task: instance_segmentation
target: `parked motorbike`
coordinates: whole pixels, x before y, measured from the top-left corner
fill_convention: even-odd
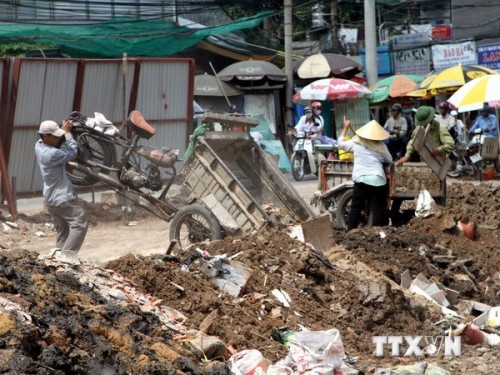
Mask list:
[[[454,170],[447,173],[448,176],[455,178],[463,176],[470,176],[479,181],[482,180],[482,171],[483,169],[481,153],[482,143],[482,133],[481,129],[477,129],[474,134],[471,140],[468,144],[458,144],[450,157],[456,164]]]
[[[301,181],[306,174],[314,174],[317,176],[321,165],[321,161],[326,160],[325,152],[331,152],[335,150],[335,146],[319,144],[318,145],[314,145],[311,139],[307,138],[307,134],[304,132],[296,132],[291,159],[292,173],[293,178],[297,181]]]
[[[155,135],[155,129],[147,123],[139,111],[132,111],[126,123],[129,137],[121,135],[119,129],[115,126],[101,114],[96,113],[94,118],[90,118],[78,112],[72,112],[68,119],[73,124],[72,133],[78,145],[78,155],[77,159],[68,163],[66,171],[71,182],[78,186],[90,186],[100,181],[124,195],[130,190],[142,197],[156,209],[148,211],[165,220],[170,220],[177,209],[164,200],[167,193],[176,176],[175,164],[178,160],[178,150],[173,151],[167,148],[157,149],[150,147],[145,147],[139,144],[140,139],[148,139]],[[120,155],[116,157],[119,149]]]

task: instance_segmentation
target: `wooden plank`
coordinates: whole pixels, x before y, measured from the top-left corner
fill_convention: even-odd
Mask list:
[[[451,160],[445,155],[432,156],[432,151],[438,147],[435,142],[432,138],[428,136],[430,126],[429,124],[425,130],[423,127],[418,127],[416,130],[416,135],[414,139],[413,144],[414,149],[418,152],[422,160],[423,160],[427,163],[434,173],[438,176],[440,180],[444,180],[448,171],[451,166]]]
[[[236,125],[250,127],[255,127],[259,125],[259,121],[250,118],[244,115],[232,114],[225,114],[210,112],[206,112],[202,117],[202,121],[213,122],[217,122],[222,124],[220,125]]]

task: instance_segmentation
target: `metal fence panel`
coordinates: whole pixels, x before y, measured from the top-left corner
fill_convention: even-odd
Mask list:
[[[93,116],[94,112],[100,112],[109,120],[120,123],[128,116],[128,110],[131,91],[135,68],[132,60],[126,64],[126,72],[125,74],[121,60],[105,61],[92,60],[85,63],[85,71],[82,91],[81,112],[89,116]],[[125,98],[123,94],[124,80],[126,89]]]

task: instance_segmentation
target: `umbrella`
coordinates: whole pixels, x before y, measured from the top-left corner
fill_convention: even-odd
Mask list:
[[[324,78],[335,76],[340,76],[344,78],[349,78],[362,71],[363,65],[346,56],[332,53],[320,53],[318,54],[311,55],[303,59],[295,61],[293,65],[293,70],[299,78],[305,79]]]
[[[369,88],[373,92],[373,96],[370,100],[370,104],[379,103],[391,98],[405,97],[408,92],[413,90],[417,87],[417,83],[422,81],[424,77],[419,75],[410,75],[398,74],[386,78],[379,81]]]
[[[465,84],[452,95],[448,100],[448,102],[458,109],[459,112],[464,112],[481,109],[486,101],[491,107],[496,107],[500,106],[500,74],[492,74],[477,78]]]
[[[215,96],[219,97],[224,96],[232,96],[241,95],[244,93],[231,85],[231,84],[223,82],[218,82],[217,77],[206,73],[202,75],[196,75],[194,78],[194,96]]]
[[[221,70],[218,74],[219,78],[223,81],[230,81],[234,80],[245,81],[255,81],[264,80],[282,82],[286,82],[287,78],[286,74],[279,68],[273,64],[266,61],[254,60],[247,60],[234,63]]]
[[[351,99],[368,97],[372,95],[371,91],[357,82],[338,78],[328,78],[326,79],[317,80],[304,87],[298,92],[294,94],[293,99],[294,103],[308,104],[310,101],[317,100],[321,101],[324,100],[332,100]]]
[[[457,90],[466,83],[476,78],[487,75],[497,73],[493,70],[479,65],[463,65],[459,64],[446,69],[438,73],[436,73],[426,78],[415,91],[410,93],[409,96],[424,96],[414,92],[419,90],[425,90],[425,95],[429,90],[432,95],[442,92],[453,92]]]

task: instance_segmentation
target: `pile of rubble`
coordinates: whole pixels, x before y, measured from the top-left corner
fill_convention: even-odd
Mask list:
[[[48,217],[43,215],[9,223],[9,234],[0,239],[6,252],[1,252],[0,281],[0,371],[45,374],[197,373],[204,374],[230,374],[232,367],[251,362],[267,369],[268,375],[301,372],[297,353],[306,351],[304,335],[318,335],[316,341],[326,340],[332,368],[341,368],[345,374],[444,374],[490,374],[499,372],[497,338],[500,294],[500,243],[497,222],[491,222],[492,209],[498,205],[500,191],[493,187],[469,189],[468,185],[450,188],[449,207],[428,218],[415,218],[406,226],[395,228],[363,228],[347,233],[333,229],[331,250],[321,254],[282,230],[267,229],[250,236],[199,244],[185,251],[174,249],[172,253],[147,257],[131,255],[115,260],[102,267],[86,262],[76,266],[65,265],[49,257],[39,259],[34,253],[11,250],[22,248],[22,238],[47,230]],[[409,357],[392,357],[390,344],[385,346],[382,356],[377,356],[373,337],[398,336],[442,338],[451,331],[462,338],[461,356],[451,357],[431,352],[428,346]],[[457,227],[458,222],[475,222],[476,236],[471,241]],[[120,210],[96,208],[101,216],[122,218]],[[475,191],[468,199],[456,198],[465,191]]]

